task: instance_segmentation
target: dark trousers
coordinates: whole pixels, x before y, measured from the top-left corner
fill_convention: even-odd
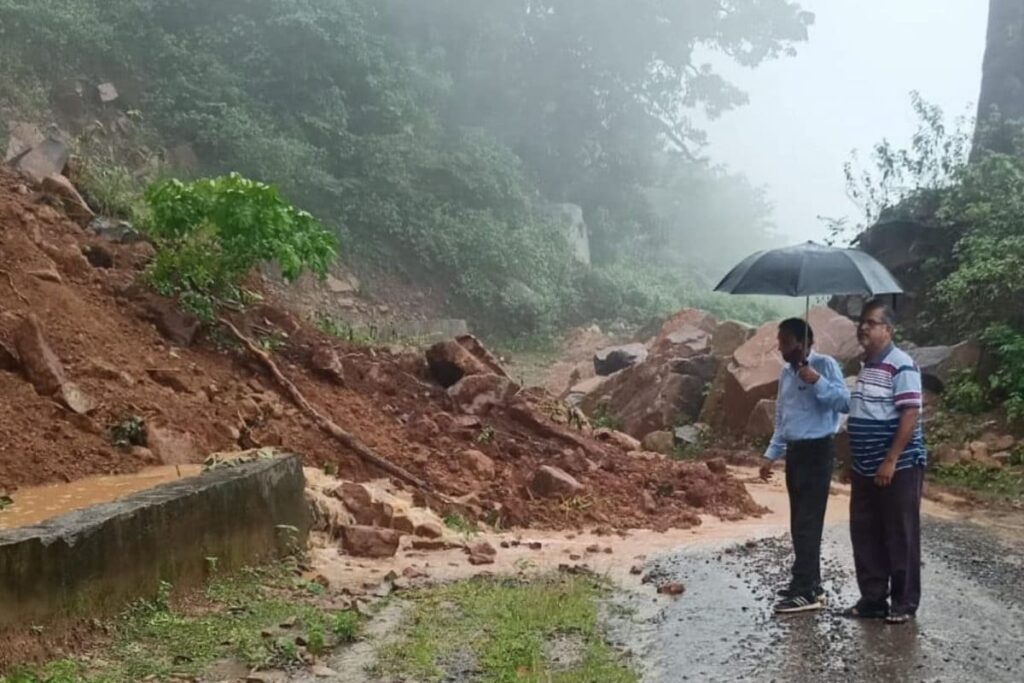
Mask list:
[[[920,513],[923,479],[923,467],[913,467],[897,471],[889,487],[883,488],[876,486],[873,479],[853,473],[850,508],[850,525],[856,572],[863,605],[870,608],[883,608],[889,599],[891,612],[912,615],[916,613],[921,596]]]
[[[790,505],[791,533],[795,558],[792,570],[791,593],[807,595],[821,586],[820,558],[823,529],[835,459],[835,448],[832,436],[821,439],[787,443],[785,476]]]

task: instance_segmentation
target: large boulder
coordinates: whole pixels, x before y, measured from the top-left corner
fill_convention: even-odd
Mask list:
[[[508,378],[492,374],[468,375],[449,388],[447,392],[458,409],[463,413],[470,415],[485,415],[495,406],[506,405],[519,391],[519,387]]]
[[[95,219],[95,214],[69,179],[56,173],[43,178],[41,182],[41,191],[59,200],[69,218],[83,227],[87,226]]]
[[[436,380],[445,388],[451,387],[467,376],[490,374],[505,378],[509,376],[499,362],[483,345],[480,341],[471,335],[463,335],[454,340],[435,344],[426,353],[429,369]]]
[[[608,380],[595,391],[584,398],[580,406],[587,415],[605,414],[613,416],[621,423],[621,430],[632,437],[640,439],[651,432],[670,429],[681,421],[691,421],[699,415],[704,399],[707,371],[701,366],[704,376],[679,374],[673,371],[676,363],[672,361],[659,363],[651,359],[642,364],[623,371]]]
[[[597,351],[593,358],[594,371],[598,375],[604,377],[641,363],[647,359],[648,351],[644,344],[637,343],[610,347]]]
[[[550,466],[542,466],[535,473],[529,485],[530,493],[540,498],[569,497],[577,494],[584,489],[582,484],[564,470]]]
[[[717,373],[701,420],[717,428],[739,433],[746,429],[751,414],[760,400],[776,398],[779,376],[784,363],[777,349],[778,322],[771,322],[760,327],[752,338],[736,350],[732,361]],[[810,323],[815,333],[815,348],[818,352],[832,356],[842,365],[858,357],[862,351],[856,339],[856,328],[853,322],[827,308],[818,307],[810,310]]]
[[[982,357],[982,349],[976,342],[966,341],[954,346],[940,346],[913,348],[907,351],[921,370],[924,389],[938,395],[944,391],[946,383],[958,373],[977,373]]]
[[[649,345],[652,357],[661,359],[673,357],[682,358],[699,355],[710,351],[712,336],[718,325],[716,319],[709,313],[696,309],[684,309],[667,320]]]
[[[23,318],[14,335],[14,342],[23,372],[39,394],[45,396],[53,396],[67,380],[62,363],[45,338],[39,319],[32,313]]]
[[[914,339],[923,331],[917,323],[918,315],[924,307],[924,298],[930,285],[928,271],[920,266],[931,258],[947,258],[960,236],[960,229],[940,226],[913,219],[882,220],[861,234],[856,241],[856,246],[873,257],[886,267],[901,285],[904,291],[899,297],[896,309],[901,329]],[[857,319],[865,300],[862,296],[838,296],[831,299],[829,306],[841,314],[852,319]]]
[[[755,328],[740,322],[729,320],[719,324],[712,335],[711,352],[716,358],[730,358],[736,350],[749,340],[756,332]]]
[[[355,557],[372,558],[386,558],[396,556],[401,536],[400,532],[391,529],[354,525],[341,527],[341,544],[346,553]]]

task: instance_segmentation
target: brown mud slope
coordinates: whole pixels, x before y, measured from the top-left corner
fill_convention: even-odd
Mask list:
[[[380,475],[311,423],[222,329],[204,329],[187,347],[170,342],[171,337],[188,337],[189,327],[168,301],[157,298],[137,281],[153,250],[147,243],[117,244],[105,241],[65,218],[59,203],[0,170],[0,345],[0,447],[0,490],[98,474],[129,472],[151,465],[202,461],[212,451],[274,445],[303,455],[308,466],[335,465],[342,477],[360,480]],[[280,368],[317,409],[379,454],[453,497],[469,496],[474,510],[514,526],[573,527],[587,524],[661,528],[696,524],[700,513],[732,518],[761,513],[742,485],[721,468],[628,454],[580,436],[580,445],[552,433],[547,416],[534,423],[515,410],[496,409],[478,421],[459,414],[444,390],[431,379],[421,353],[348,346],[321,333],[269,302],[236,322],[250,338],[267,341]],[[30,314],[36,317],[43,338],[54,353],[58,380],[77,389],[77,400],[59,402],[44,382],[30,380],[14,355],[23,344]],[[552,464],[574,475],[584,488],[570,499],[535,500],[526,488],[538,467]],[[111,429],[134,415],[146,424],[145,447],[114,446]],[[337,353],[344,380],[314,371],[313,353],[322,357],[325,347]],[[468,448],[485,453],[495,464],[493,475],[475,459],[461,456]]]

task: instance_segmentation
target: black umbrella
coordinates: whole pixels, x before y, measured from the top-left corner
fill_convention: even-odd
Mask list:
[[[795,246],[758,252],[745,259],[731,270],[714,290],[732,294],[756,294],[807,297],[807,314],[811,296],[851,295],[874,296],[885,294],[899,294],[904,291],[888,270],[872,257],[861,250],[822,246],[811,242]]]

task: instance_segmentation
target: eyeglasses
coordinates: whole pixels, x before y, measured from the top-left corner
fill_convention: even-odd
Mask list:
[[[885,321],[869,319],[864,319],[859,322],[859,326],[863,327],[866,326],[872,329],[883,326],[887,326],[887,323]]]

